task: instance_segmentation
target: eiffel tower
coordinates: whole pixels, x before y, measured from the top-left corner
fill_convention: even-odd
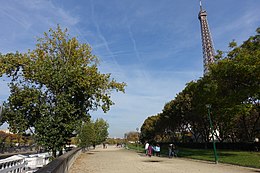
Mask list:
[[[1,117],[3,108],[3,105],[0,101],[0,119],[1,121]]]
[[[203,10],[201,0],[200,1],[200,10],[198,16],[199,21],[200,19],[201,31],[202,44],[203,54],[204,71],[204,75],[208,73],[209,69],[208,70],[208,65],[214,63],[214,59],[215,53],[213,43],[211,36],[207,19],[207,15],[206,10]]]

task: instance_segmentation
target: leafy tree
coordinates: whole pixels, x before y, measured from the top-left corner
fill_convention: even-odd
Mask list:
[[[237,138],[241,141],[252,141],[259,131],[257,130],[258,124],[260,124],[259,118],[260,118],[259,112],[260,78],[260,33],[258,27],[256,35],[251,37],[238,47],[234,41],[229,45],[232,49],[224,58],[223,54],[219,55],[221,57],[219,61],[211,66],[211,72],[210,77],[216,82],[218,87],[217,94],[218,98],[221,102],[222,108],[222,113],[227,116],[226,112],[233,117],[231,120],[233,123],[232,127],[233,127],[231,136],[235,136]]]
[[[108,138],[106,141],[107,143],[112,145],[113,144],[121,144],[125,143],[125,139],[121,138]]]
[[[129,141],[135,141],[135,142],[139,140],[139,132],[135,131],[131,131],[127,133],[126,132],[125,136],[128,142]]]
[[[202,130],[203,126],[201,124],[201,114],[197,114],[198,110],[194,108],[194,105],[196,102],[194,98],[196,87],[197,89],[197,82],[193,81],[189,82],[191,83],[186,84],[186,86],[184,90],[177,95],[175,99],[176,105],[181,115],[183,116],[182,125],[184,128],[184,132],[185,130],[193,134],[194,139],[197,143],[202,137]]]
[[[166,103],[163,109],[162,113],[158,114],[159,116],[157,123],[155,128],[157,132],[155,133],[160,133],[160,135],[162,138],[161,140],[173,141],[177,141],[179,137],[178,135],[177,137],[177,133],[181,132],[182,122],[182,116],[179,111],[176,100],[171,100],[170,102]]]
[[[95,122],[91,121],[86,122],[82,123],[82,124],[78,130],[78,135],[77,137],[79,146],[84,147],[88,147],[92,145],[95,145],[100,144],[106,140],[108,136],[108,131],[109,125],[106,121],[101,118],[99,120],[98,118]]]
[[[145,121],[142,127],[142,137],[147,140],[155,138],[159,131],[160,135],[164,136],[166,132],[173,136],[178,132],[182,133],[188,130],[192,133],[196,141],[210,142],[210,129],[206,106],[207,104],[211,104],[212,119],[214,127],[212,127],[220,133],[214,134],[220,142],[227,141],[238,142],[236,141],[246,142],[253,141],[255,137],[260,137],[260,117],[259,112],[260,104],[259,100],[260,90],[260,30],[258,27],[256,35],[251,37],[238,47],[234,40],[229,45],[230,51],[226,54],[222,51],[218,51],[218,54],[215,58],[217,62],[211,65],[209,73],[196,81],[189,82],[183,90],[172,100],[165,105],[162,112],[157,116],[148,117]]]
[[[12,131],[19,133],[24,131],[30,129],[34,132],[37,142],[48,150],[53,152],[53,156],[56,157],[56,151],[63,148],[73,135],[73,133],[78,123],[89,120],[89,110],[97,110],[100,106],[104,112],[108,111],[113,103],[110,97],[112,91],[124,91],[125,83],[119,83],[112,79],[110,74],[103,74],[98,71],[98,58],[91,54],[91,49],[89,45],[79,43],[76,38],[72,38],[67,34],[67,30],[63,30],[58,26],[56,30],[50,29],[48,33],[44,33],[44,38],[39,38],[35,49],[26,53],[11,53],[0,56],[0,76],[5,74],[13,79],[10,84],[11,94],[4,106],[5,109],[2,121],[8,122]]]
[[[77,142],[80,147],[89,147],[94,144],[93,143],[95,138],[94,123],[92,121],[88,121],[90,122],[82,123],[82,124],[78,131]]]
[[[94,123],[94,138],[95,136],[93,143],[95,145],[100,144],[106,140],[109,134],[108,131],[109,125],[104,119],[101,118],[97,119]]]
[[[156,130],[158,129],[156,129],[159,118],[159,115],[153,115],[155,116],[151,116],[146,119],[143,124],[141,128],[140,141],[141,139],[142,143],[143,143],[148,140],[150,141],[155,139],[153,138],[155,138],[158,131]]]

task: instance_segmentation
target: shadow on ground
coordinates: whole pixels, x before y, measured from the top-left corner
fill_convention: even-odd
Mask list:
[[[159,160],[146,160],[142,162],[153,162],[151,163],[158,162],[163,162]]]

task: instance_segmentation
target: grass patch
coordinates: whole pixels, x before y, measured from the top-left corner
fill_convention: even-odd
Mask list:
[[[253,152],[239,151],[223,150],[219,150],[217,149],[218,158],[218,162],[222,163],[226,163],[236,165],[249,167],[256,168],[260,168],[260,152]],[[188,158],[193,159],[209,161],[215,162],[215,159],[213,149],[194,149],[182,148],[178,148],[178,157]],[[130,144],[126,146],[130,149],[135,150],[139,152],[144,152],[144,146],[139,144],[139,148],[137,144]],[[167,148],[162,148],[161,152],[161,156],[165,156],[166,157],[168,156],[168,152]]]
[[[217,150],[218,157],[218,161],[221,163],[225,163],[243,166],[249,167],[260,168],[260,153],[258,152],[235,151],[225,150]],[[195,149],[179,148],[179,150],[178,157],[182,157],[194,159],[210,161],[215,161],[214,153],[212,149],[211,150],[207,149]]]
[[[127,144],[127,148],[133,150],[138,151],[136,152],[141,152],[145,153],[144,146],[139,144]]]

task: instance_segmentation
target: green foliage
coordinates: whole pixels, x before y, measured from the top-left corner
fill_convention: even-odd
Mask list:
[[[119,138],[107,138],[106,143],[107,143],[111,145],[118,144],[122,144],[126,142],[125,139]]]
[[[0,56],[0,76],[5,74],[13,79],[10,84],[11,94],[4,106],[4,110],[2,122],[7,122],[13,132],[23,132],[30,128],[35,134],[38,143],[54,153],[58,150],[61,150],[73,135],[75,128],[78,123],[89,119],[88,111],[102,108],[105,113],[110,109],[110,106],[114,104],[110,98],[111,92],[115,90],[124,92],[125,83],[118,83],[112,78],[110,74],[103,74],[98,71],[98,58],[91,53],[91,49],[89,45],[79,43],[76,38],[70,38],[65,29],[63,32],[59,25],[56,30],[50,29],[48,33],[44,33],[44,38],[39,38],[35,49],[24,54],[18,53],[12,53]]]
[[[213,122],[214,131],[219,131],[213,135],[218,138],[218,141],[222,142],[226,141],[231,142],[252,142],[256,137],[260,138],[260,117],[259,113],[260,103],[260,45],[260,33],[258,27],[256,35],[251,37],[238,47],[234,40],[229,44],[230,50],[226,55],[223,51],[218,51],[218,55],[215,57],[216,63],[211,65],[209,73],[196,81],[189,82],[183,90],[172,100],[165,105],[162,112],[156,116],[156,121],[152,115],[146,119],[142,127],[141,136],[145,136],[147,140],[152,139],[159,134],[170,141],[185,141],[187,134],[192,134],[193,138],[191,140],[198,142],[210,142],[210,129],[206,105],[211,104],[211,118]]]
[[[126,143],[127,149],[133,150],[137,152],[141,152],[145,153],[144,145],[142,144],[134,143],[136,144],[130,143]]]
[[[237,44],[234,39],[233,41],[229,43],[229,48],[234,48],[238,45]]]
[[[81,147],[88,147],[92,145],[93,145],[95,138],[94,124],[91,120],[91,122],[87,122],[82,124],[79,130],[77,138],[78,144]]]
[[[154,139],[156,135],[156,130],[158,129],[156,129],[159,116],[157,115],[149,117],[144,121],[144,122],[141,128],[141,131],[140,140],[143,142],[147,140],[152,140]]]
[[[224,115],[229,114],[229,123],[232,128],[230,131],[230,136],[233,132],[240,141],[250,141],[254,140],[254,138],[259,136],[260,132],[258,128],[260,123],[259,118],[259,112],[260,74],[260,36],[258,32],[257,35],[251,37],[247,40],[240,46],[235,48],[227,54],[226,58],[213,65],[211,69],[211,77],[213,81],[215,81],[218,87],[217,94],[218,98],[221,102],[221,109],[219,109],[219,112]]]
[[[135,142],[139,141],[139,134],[140,136],[139,132],[135,131],[130,131],[132,132],[125,133],[125,138],[127,141],[131,141]]]
[[[95,136],[94,140],[94,144],[100,144],[106,140],[109,134],[108,131],[109,125],[104,119],[100,118],[101,119],[97,119],[94,123],[94,134],[95,134],[94,138]]]
[[[78,145],[82,147],[88,147],[92,145],[95,145],[100,144],[106,140],[108,136],[108,131],[109,125],[106,121],[101,118],[99,119],[97,119],[94,123],[93,121],[83,122],[82,123],[80,127],[77,131],[78,135],[77,136]]]

